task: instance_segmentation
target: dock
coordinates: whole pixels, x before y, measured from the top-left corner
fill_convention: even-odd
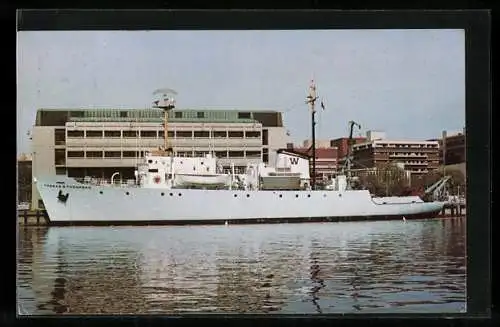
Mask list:
[[[443,208],[443,209],[439,215],[439,217],[462,217],[466,215],[466,203],[464,202],[447,202]]]
[[[18,222],[20,226],[47,226],[49,222],[47,212],[44,210],[18,210]]]

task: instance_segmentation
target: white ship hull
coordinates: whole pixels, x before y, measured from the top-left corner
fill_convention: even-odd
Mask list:
[[[367,190],[347,191],[274,191],[174,189],[130,187],[100,186],[82,184],[69,177],[55,176],[37,179],[37,185],[51,224],[57,225],[140,224],[199,223],[213,223],[278,222],[363,220],[429,218],[435,217],[443,208],[444,202],[423,202],[416,197],[398,198],[398,201],[390,201],[390,198],[372,198]],[[67,198],[61,201],[59,193]]]

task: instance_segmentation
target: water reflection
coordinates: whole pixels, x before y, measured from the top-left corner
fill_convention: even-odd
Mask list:
[[[119,314],[209,312],[246,313],[320,313],[429,311],[440,312],[459,312],[465,305],[465,219],[459,219],[399,222],[376,222],[234,226],[79,228],[21,229],[19,235],[18,268],[18,300],[25,312],[32,314]]]

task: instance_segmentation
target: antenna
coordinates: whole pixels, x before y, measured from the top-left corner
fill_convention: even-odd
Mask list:
[[[175,108],[175,96],[177,93],[174,89],[164,88],[162,89],[158,89],[153,92],[153,96],[159,96],[159,99],[155,100],[153,107],[162,109],[164,112],[164,150],[169,154],[173,152],[169,144],[168,139],[168,116],[169,112]]]
[[[313,156],[312,165],[312,172],[311,187],[314,191],[316,182],[316,166],[315,168],[316,160],[316,155],[315,132],[315,124],[316,126],[315,117],[316,112],[315,107],[315,103],[318,98],[316,94],[316,86],[313,78],[310,83],[308,96],[306,98],[306,104],[308,104],[311,110],[312,132],[312,158]]]

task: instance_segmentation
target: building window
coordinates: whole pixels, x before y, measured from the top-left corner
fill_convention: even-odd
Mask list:
[[[86,154],[86,158],[102,158],[103,156],[103,155],[102,151],[87,151]]]
[[[135,158],[137,153],[134,151],[123,151],[123,158]]]
[[[86,133],[86,137],[93,138],[102,138],[103,136],[103,131],[97,131],[87,130]]]
[[[84,151],[68,151],[67,156],[69,158],[83,158],[84,156]]]
[[[120,138],[121,136],[121,131],[104,131],[104,136],[107,138]]]
[[[249,112],[238,112],[238,119],[251,119],[251,113]]]
[[[216,157],[219,158],[227,158],[227,151],[216,151],[215,154]]]
[[[175,136],[175,132],[173,131],[168,131],[167,135],[168,135],[169,138],[174,138]],[[164,138],[164,131],[162,130],[163,131],[158,131],[158,138]]]
[[[260,138],[261,136],[261,135],[260,131],[246,131],[245,133],[245,137],[248,138]]]
[[[179,138],[192,138],[193,134],[192,131],[177,131],[176,133],[176,137]]]
[[[120,111],[120,116],[121,118],[125,118],[129,115],[127,115],[127,111]]]
[[[176,118],[180,118],[178,119],[182,118],[183,114],[182,116],[182,112],[177,111],[174,113],[174,117]]]
[[[194,133],[194,137],[197,138],[209,138],[210,136],[210,132],[208,131],[195,131]]]
[[[56,167],[56,175],[66,175],[66,168],[64,167]]]
[[[209,153],[202,151],[195,151],[194,156],[197,157],[204,157]],[[203,162],[202,163],[203,165]]]
[[[84,117],[84,112],[82,111],[73,111],[70,113],[70,117],[79,118]]]
[[[205,118],[205,112],[197,112],[197,118],[201,119],[204,118]]]
[[[137,138],[138,136],[138,132],[136,131],[123,131],[123,137],[126,138]]]
[[[65,143],[66,132],[65,129],[55,129],[55,135],[54,133],[55,138],[54,143],[56,145],[64,145]]]
[[[269,163],[269,158],[268,149],[266,148],[263,149],[262,159],[264,163]]]
[[[69,168],[68,167],[67,172],[68,177],[75,177],[80,178],[85,177],[85,169],[83,168]]]
[[[140,134],[141,138],[157,138],[157,132],[155,131],[141,131]]]
[[[244,134],[244,132],[242,131],[229,131],[228,133],[228,137],[231,138],[243,138]]]
[[[261,158],[261,151],[246,151],[246,157],[249,158]]]
[[[267,129],[262,131],[262,144],[264,145],[268,145],[268,131]]]
[[[213,131],[213,134],[214,138],[227,138],[227,131]]]
[[[121,156],[121,152],[119,151],[105,151],[104,153],[104,157],[107,158],[120,158]]]
[[[66,151],[63,149],[55,149],[54,155],[54,159],[55,165],[65,165],[66,163]]]
[[[228,153],[230,158],[240,158],[244,157],[244,152],[242,151],[229,151],[229,153]]]
[[[67,131],[67,137],[78,138],[83,138],[84,136],[84,131],[81,131],[74,130],[70,131]]]

